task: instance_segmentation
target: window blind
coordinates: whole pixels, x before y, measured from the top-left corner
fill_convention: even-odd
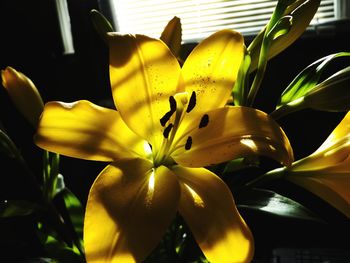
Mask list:
[[[55,1],[58,18],[61,35],[62,39],[63,49],[63,53],[66,54],[73,54],[74,52],[73,38],[72,35],[70,19],[67,3],[67,0],[57,0]]]
[[[117,25],[117,30],[121,32],[136,33],[144,34],[155,37],[159,37],[167,22],[175,16],[180,17],[182,25],[183,41],[188,42],[200,40],[220,29],[229,28],[238,31],[244,35],[253,35],[260,31],[267,23],[277,3],[277,0],[172,0],[111,0],[112,13]],[[322,0],[317,13],[311,23],[313,25],[334,20],[335,16],[334,3],[335,0]]]

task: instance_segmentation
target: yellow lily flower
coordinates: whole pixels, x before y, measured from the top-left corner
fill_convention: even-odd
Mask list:
[[[32,126],[36,128],[41,114],[44,107],[44,103],[38,90],[34,84],[27,76],[11,67],[7,66],[4,70],[1,70],[2,84],[7,91],[11,99],[16,107],[23,116],[30,122]]]
[[[350,218],[350,156],[350,113],[347,113],[343,119],[326,140],[314,153],[292,164],[290,168],[286,170],[286,176],[285,178],[294,183],[303,187],[332,205],[348,217]]]
[[[181,68],[176,58],[162,41],[141,35],[123,35],[109,32],[110,60],[110,81],[116,110],[104,108],[86,101],[78,101],[73,103],[51,102],[46,104],[35,139],[37,145],[50,151],[77,158],[111,162],[97,177],[89,192],[84,223],[84,244],[88,262],[141,262],[158,244],[178,211],[186,221],[200,247],[210,262],[250,262],[253,256],[254,247],[252,234],[237,210],[230,190],[219,177],[202,167],[227,161],[241,156],[263,154],[288,165],[293,161],[292,151],[288,140],[281,128],[266,114],[253,108],[225,106],[231,93],[243,55],[243,37],[238,33],[227,29],[216,33],[201,42],[192,52]]]

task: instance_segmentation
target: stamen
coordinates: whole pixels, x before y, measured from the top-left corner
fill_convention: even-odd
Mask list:
[[[199,129],[202,128],[206,127],[208,125],[209,121],[209,116],[208,114],[204,114],[201,119],[199,126]]]
[[[172,96],[170,96],[169,99],[170,106],[170,110],[171,112],[175,112],[176,110],[177,104],[175,98]]]
[[[164,138],[168,139],[169,135],[170,132],[173,127],[173,124],[171,123],[164,129],[163,134]]]
[[[177,104],[175,98],[172,96],[169,97],[170,110],[166,113],[165,114],[160,120],[160,124],[164,127],[174,113],[175,111],[176,113]]]
[[[191,95],[190,100],[188,104],[186,112],[188,113],[192,111],[196,104],[196,94],[194,90]]]
[[[185,146],[185,148],[186,150],[190,150],[192,145],[192,138],[190,135],[187,139]]]
[[[173,114],[173,113],[175,113],[170,111],[166,113],[160,120],[160,124],[164,127],[169,120]]]
[[[159,151],[157,151],[153,159],[155,164],[159,165],[169,161],[173,164],[174,162],[170,156],[173,150],[173,147],[177,145],[174,144],[174,139],[179,126],[186,113],[185,109],[189,103],[189,97],[187,92],[181,92],[169,97],[170,111],[165,114],[160,120],[162,126],[165,127],[163,131],[163,141]],[[192,98],[192,105],[189,109],[193,108],[196,103],[196,96],[193,91]],[[186,148],[190,149],[192,144],[192,138],[189,137]]]

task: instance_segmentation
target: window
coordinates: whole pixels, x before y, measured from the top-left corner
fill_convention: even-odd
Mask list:
[[[63,50],[63,54],[73,54],[74,52],[73,38],[72,35],[70,20],[69,12],[68,11],[67,0],[55,0],[56,7],[59,24],[60,31],[62,40]]]
[[[159,37],[163,29],[169,20],[175,16],[181,17],[183,33],[183,42],[197,41],[206,37],[216,31],[225,28],[229,28],[234,29],[245,35],[253,35],[260,31],[267,23],[276,5],[277,0],[176,0],[109,0],[110,9],[116,29],[121,32],[141,33],[155,37]],[[349,12],[343,12],[349,8],[348,0],[321,0],[321,4],[316,15],[310,25],[326,23],[337,19],[349,15]]]

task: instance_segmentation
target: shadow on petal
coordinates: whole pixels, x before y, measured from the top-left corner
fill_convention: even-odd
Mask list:
[[[86,211],[84,231],[84,239],[87,259],[92,262],[141,262],[158,244],[176,214],[180,195],[180,188],[177,179],[173,173],[164,166],[153,169],[151,162],[141,159],[119,161],[108,166],[103,170],[91,188]]]
[[[224,182],[214,174],[203,168],[186,168],[177,166],[172,169],[179,177],[181,184],[181,190],[182,190],[179,210],[192,232],[198,244],[207,258],[211,262],[226,263],[239,262],[250,262],[253,257],[254,251],[254,243],[252,234],[236,208],[231,192]]]

